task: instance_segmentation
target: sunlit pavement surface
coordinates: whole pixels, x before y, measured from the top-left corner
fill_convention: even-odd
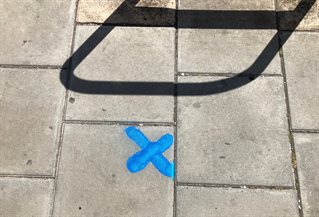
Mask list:
[[[0,217],[213,217],[319,217],[319,1],[315,2],[300,22],[302,12],[312,0],[306,0],[296,16],[285,15],[284,11],[293,11],[301,0],[196,0],[56,0],[0,0]],[[174,134],[174,144],[162,154],[171,162],[175,163],[175,180],[162,175],[150,164],[138,173],[130,173],[126,167],[127,159],[141,149],[124,134],[127,126],[137,126],[149,140],[156,141],[166,133]],[[203,84],[208,82],[216,85],[214,93],[198,94],[196,89],[185,89],[183,84]],[[154,81],[149,89],[138,90],[139,94],[123,93],[129,87],[116,82],[147,84]],[[112,87],[88,86],[78,82],[77,78],[96,82],[115,81]],[[250,68],[251,73],[265,65],[261,75],[238,74]],[[238,26],[222,16],[237,16]],[[86,45],[86,54],[71,55]],[[277,52],[273,55],[263,52],[266,47]],[[260,56],[269,58],[269,63],[262,59],[253,65]],[[221,13],[210,20],[210,12]],[[157,84],[169,84],[164,91]],[[248,14],[248,18],[235,13]]]

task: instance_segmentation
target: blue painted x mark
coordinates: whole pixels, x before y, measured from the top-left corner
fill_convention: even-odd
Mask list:
[[[156,167],[158,171],[164,175],[169,177],[174,178],[174,162],[170,163],[162,154],[164,152],[173,144],[173,136],[169,134],[163,135],[158,141],[154,142],[149,141],[145,135],[138,129],[134,127],[129,127],[125,130],[128,137],[138,145],[142,150],[136,153],[130,157],[127,161],[127,167],[130,172],[135,173],[140,171],[144,169],[150,161]]]

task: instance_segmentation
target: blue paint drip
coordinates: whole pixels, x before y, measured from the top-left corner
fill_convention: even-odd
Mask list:
[[[156,167],[158,171],[164,175],[174,179],[174,162],[170,163],[162,154],[164,152],[173,144],[173,136],[169,134],[166,134],[160,138],[157,142],[153,142],[149,141],[143,133],[138,129],[134,127],[129,127],[125,130],[128,137],[138,145],[142,150],[136,153],[127,160],[127,167],[130,172],[135,173],[140,171],[144,169],[150,161]]]

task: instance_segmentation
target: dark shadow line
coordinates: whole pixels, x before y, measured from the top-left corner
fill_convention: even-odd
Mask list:
[[[208,82],[196,83],[153,82],[145,82],[91,81],[82,79],[74,75],[74,70],[112,30],[115,26],[100,26],[74,53],[64,64],[63,68],[70,68],[70,80],[73,85],[69,85],[64,75],[65,71],[61,70],[60,75],[60,79],[63,85],[68,89],[77,92],[88,94],[121,95],[175,95],[174,90],[176,87],[178,96],[184,96],[207,95],[221,93],[238,88],[249,83],[262,73],[277,54],[279,50],[285,43],[316,1],[317,0],[302,0],[298,5],[294,11],[278,12],[282,15],[287,16],[298,16],[300,18],[295,22],[291,32],[289,32],[282,37],[280,45],[278,42],[279,33],[277,32],[251,66],[247,69],[233,77],[227,78],[221,80]],[[179,16],[178,28],[199,28],[222,29],[276,29],[276,20],[274,16],[272,21],[264,24],[264,19],[268,20],[269,16],[273,16],[276,12],[272,11],[194,11],[188,10],[177,12]],[[127,4],[125,1],[104,23],[113,19],[128,8]],[[244,21],[254,19],[254,17],[267,17],[260,20],[261,24],[253,22],[244,23]],[[218,19],[222,21],[218,23]],[[226,18],[231,21],[225,20]]]

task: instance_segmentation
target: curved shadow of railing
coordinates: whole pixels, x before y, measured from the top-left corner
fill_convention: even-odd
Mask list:
[[[93,81],[81,79],[74,74],[74,71],[77,67],[94,49],[112,30],[115,26],[100,26],[73,54],[63,65],[63,69],[69,68],[69,78],[73,81],[70,87],[68,79],[65,79],[65,70],[61,70],[60,75],[60,81],[66,88],[73,91],[87,94],[122,95],[173,95],[184,96],[207,95],[224,92],[238,88],[249,83],[257,77],[260,76],[276,55],[280,49],[285,43],[316,1],[317,0],[302,0],[293,11],[289,11],[277,12],[280,17],[298,17],[288,33],[281,37],[279,42],[279,33],[277,32],[250,67],[234,76],[216,81],[197,83],[152,82],[104,81]],[[208,11],[178,10],[179,21],[176,28],[237,29],[277,29],[276,21],[276,11]],[[126,13],[126,11],[132,9],[125,1],[105,22],[111,21],[120,14]],[[171,9],[149,8],[143,8],[137,7],[133,10],[143,13],[143,10],[154,13],[165,13],[175,11]],[[133,0],[136,5],[139,0]]]

